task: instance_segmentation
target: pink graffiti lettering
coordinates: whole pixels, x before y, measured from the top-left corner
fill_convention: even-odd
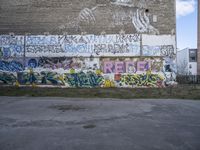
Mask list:
[[[117,62],[111,61],[107,61],[103,63],[103,67],[104,73],[113,73],[117,74],[122,73],[136,73],[138,71],[144,72],[150,69],[151,67],[151,62],[145,61],[140,61],[136,62],[130,61],[115,61]]]

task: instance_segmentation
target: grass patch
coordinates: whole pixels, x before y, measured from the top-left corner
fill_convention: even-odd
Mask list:
[[[0,87],[0,96],[21,96],[40,97],[72,97],[91,98],[115,98],[124,99],[145,98],[168,98],[189,99],[200,99],[200,86],[187,86],[182,86],[167,88],[75,88],[63,88],[31,87]]]

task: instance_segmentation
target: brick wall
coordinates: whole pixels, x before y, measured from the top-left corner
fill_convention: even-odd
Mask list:
[[[80,0],[59,0],[60,1],[51,0],[0,0],[0,34],[8,34],[9,32],[13,32],[16,34],[23,34],[27,32],[33,34],[43,34],[44,32],[48,32],[51,34],[62,34],[63,32],[67,32],[71,34],[80,34],[81,32],[85,32],[95,34],[99,34],[104,31],[108,34],[118,33],[122,29],[126,31],[126,33],[135,33],[136,30],[132,23],[132,17],[136,11],[132,5],[137,7],[136,0],[130,0],[130,7],[129,4],[125,5],[120,5],[120,3],[112,3],[111,0]],[[145,6],[141,6],[149,17],[152,26],[158,30],[160,34],[171,34],[171,32],[175,33],[175,0],[167,0],[169,1],[160,0],[144,2],[145,0],[142,1]],[[90,10],[94,15],[85,16]],[[83,14],[81,19],[81,13]]]
[[[72,87],[161,87],[176,84],[176,33],[175,0],[0,0],[0,84],[19,85],[57,86]],[[16,34],[7,35],[12,31]]]

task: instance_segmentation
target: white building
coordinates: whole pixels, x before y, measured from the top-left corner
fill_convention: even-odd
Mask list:
[[[191,49],[188,48],[181,50],[177,52],[177,70],[179,75],[197,75],[197,49]]]

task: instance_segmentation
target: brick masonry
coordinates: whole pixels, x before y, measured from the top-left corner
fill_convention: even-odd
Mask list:
[[[131,13],[133,14],[136,10],[132,7],[128,6],[120,5],[120,2],[114,4],[109,0],[80,0],[59,0],[13,0],[0,0],[0,34],[8,34],[9,32],[13,32],[16,34],[24,34],[27,32],[33,34],[43,34],[44,32],[48,32],[51,34],[61,34],[64,32],[71,34],[79,34],[82,32],[86,32],[90,34],[99,34],[104,31],[108,34],[114,34],[118,33],[122,29],[126,31],[126,33],[134,33],[136,32],[131,21]],[[151,25],[157,29],[160,34],[175,34],[175,0],[152,0],[150,1],[142,0],[139,2],[144,4],[143,8],[144,8],[149,17]],[[92,20],[92,17],[88,18],[87,17],[80,19],[80,14],[86,12],[86,7],[93,12],[94,17]],[[130,0],[135,6],[139,5],[137,0]],[[122,0],[112,0],[115,1],[124,1]]]
[[[175,0],[0,0],[0,84],[21,85],[55,86],[74,87],[161,87],[176,84],[176,29]],[[12,32],[16,35],[7,35]]]

